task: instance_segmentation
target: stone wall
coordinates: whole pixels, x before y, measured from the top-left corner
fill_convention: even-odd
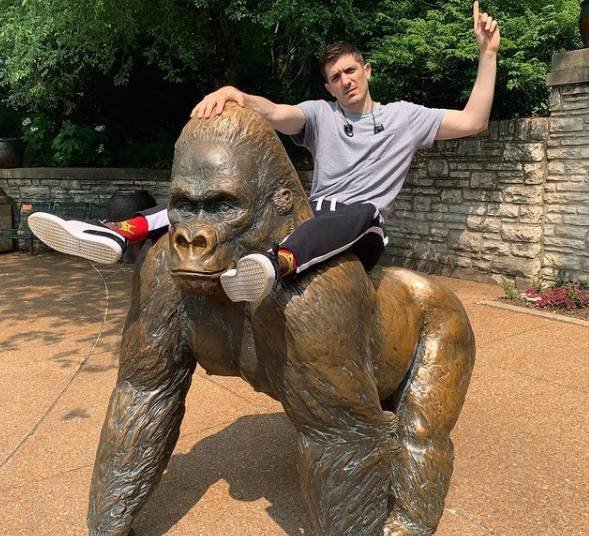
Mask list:
[[[388,216],[389,258],[392,263],[425,271],[485,280],[506,281],[524,284],[534,284],[540,276],[544,212],[544,185],[546,173],[546,144],[549,132],[548,118],[493,122],[486,132],[474,138],[439,142],[431,149],[418,154],[403,190],[393,205],[393,212]]]
[[[87,201],[106,205],[112,194],[118,191],[146,189],[157,201],[165,202],[167,198],[170,175],[170,170],[95,168],[19,168],[13,169],[0,170],[0,187],[12,200],[25,199],[30,201],[52,199],[76,202]]]
[[[548,82],[551,87],[551,118],[535,118],[494,122],[485,133],[468,139],[439,142],[431,149],[418,154],[404,187],[387,218],[390,243],[385,257],[388,262],[434,273],[527,286],[561,277],[589,282],[589,49],[555,54]],[[105,204],[113,193],[120,190],[146,189],[159,201],[166,201],[169,184],[169,171],[110,169],[0,169],[0,188],[13,198],[86,200]],[[310,187],[312,172],[300,171],[305,187]]]
[[[544,250],[542,272],[544,279],[552,279],[560,269],[565,278],[589,280],[589,87],[589,83],[581,83],[573,85],[559,85],[552,88],[551,95],[551,132],[547,150],[548,168],[545,189],[546,217],[544,233]]]

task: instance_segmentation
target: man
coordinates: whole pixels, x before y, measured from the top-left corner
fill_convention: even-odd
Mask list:
[[[315,217],[305,222],[270,252],[250,254],[240,259],[235,267],[221,275],[221,284],[232,301],[259,301],[270,292],[279,279],[298,273],[345,250],[353,249],[368,270],[373,267],[385,248],[384,221],[381,215],[399,193],[417,149],[431,146],[434,140],[452,139],[476,134],[487,127],[493,99],[500,34],[497,22],[485,13],[479,13],[479,3],[473,4],[473,23],[480,54],[477,77],[469,99],[463,110],[431,109],[401,101],[384,105],[373,101],[369,89],[371,67],[355,47],[341,42],[328,45],[320,59],[326,89],[335,101],[306,101],[295,106],[274,103],[260,96],[250,95],[228,85],[206,96],[191,113],[205,119],[221,114],[227,101],[251,108],[264,117],[277,131],[291,136],[295,143],[305,146],[312,153],[315,166],[310,199]],[[29,216],[30,227],[39,238],[55,249],[101,262],[116,262],[122,253],[125,243],[120,244],[121,236],[127,240],[144,239],[148,232],[169,223],[164,209],[158,209],[124,222],[105,224],[112,230],[75,222],[65,222],[52,215],[37,213]]]

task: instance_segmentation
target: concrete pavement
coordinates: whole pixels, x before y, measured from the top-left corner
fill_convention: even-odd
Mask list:
[[[0,535],[85,535],[85,517],[90,477],[101,426],[116,376],[120,334],[126,313],[131,268],[126,265],[104,267],[54,253],[31,256],[25,253],[0,254],[0,423]],[[440,536],[520,536],[588,534],[587,484],[589,480],[587,406],[589,328],[476,303],[502,295],[501,287],[450,278],[437,278],[456,292],[468,311],[477,338],[477,364],[463,412],[453,434],[456,454],[455,468],[442,522],[436,534]],[[208,377],[198,370],[190,392],[181,437],[161,483],[134,525],[138,536],[217,536],[267,536],[311,534],[295,473],[295,435],[279,404],[256,392],[238,378]]]

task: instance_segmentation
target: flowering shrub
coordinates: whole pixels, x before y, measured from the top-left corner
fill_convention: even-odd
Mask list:
[[[23,135],[26,146],[25,160],[28,165],[54,165],[67,167],[81,165],[102,166],[110,164],[110,156],[107,149],[107,127],[103,125],[80,125],[67,120],[57,123],[45,115],[39,114],[24,118],[21,123]]]
[[[543,289],[531,288],[526,291],[527,296],[533,298],[539,298],[534,304],[539,307],[563,309],[568,309],[589,308],[589,289],[583,286],[579,283],[568,283],[561,286],[548,287]]]

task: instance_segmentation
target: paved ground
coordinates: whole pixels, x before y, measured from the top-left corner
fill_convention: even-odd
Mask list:
[[[130,267],[122,265],[96,268],[87,262],[49,253],[33,256],[22,254],[0,254],[0,464],[0,535],[78,535],[86,533],[84,521],[91,470],[107,402],[116,378],[117,348],[126,311]],[[466,306],[477,337],[477,364],[465,407],[453,435],[456,453],[455,469],[445,512],[437,536],[530,535],[579,535],[588,533],[587,385],[588,381],[589,328],[476,304],[501,294],[500,287],[447,278],[438,278],[456,292]],[[311,534],[295,476],[293,431],[277,403],[254,392],[240,379],[208,377],[198,372],[190,392],[180,440],[160,485],[135,524],[138,535],[266,536]]]

